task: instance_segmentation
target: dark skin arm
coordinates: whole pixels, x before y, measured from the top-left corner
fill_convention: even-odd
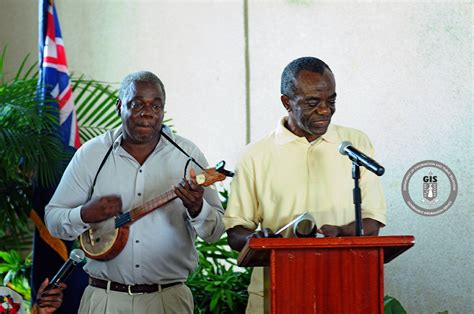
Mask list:
[[[258,238],[281,237],[281,235],[276,236],[268,227],[258,231],[249,230],[241,226],[235,226],[227,231],[229,246],[234,250],[241,251],[247,242],[249,238],[253,237]],[[355,236],[355,222],[342,226],[324,225],[317,231],[327,237],[334,237]],[[364,231],[364,235],[369,236],[377,236],[381,225],[378,221],[368,218],[362,220]]]
[[[93,199],[86,203],[81,209],[81,219],[86,223],[97,223],[118,215],[122,210],[122,201],[120,197],[115,195],[108,195]],[[196,217],[201,211],[203,204],[203,197],[204,189],[194,181],[196,174],[193,168],[190,172],[191,180],[182,180],[177,187],[174,187],[174,190],[177,195],[183,202],[183,204],[187,209],[191,217]]]
[[[341,226],[329,225],[324,225],[317,231],[322,234],[326,237],[338,237],[351,236],[355,236],[355,222],[345,225]],[[376,236],[378,235],[381,224],[377,221],[370,218],[364,218],[362,220],[364,235],[367,236]]]
[[[88,223],[95,223],[103,221],[107,219],[118,215],[122,210],[122,203],[121,198],[115,195],[107,195],[99,198],[95,198],[87,202],[81,209],[81,218],[83,222]]]
[[[44,291],[49,282],[49,278],[46,278],[41,285],[38,291],[37,296],[38,294],[37,302],[39,309],[39,314],[47,314],[55,312],[62,304],[63,296],[63,291],[67,286],[63,283],[59,283],[59,286],[54,288],[47,291]]]
[[[265,228],[261,230],[256,231],[247,229],[239,225],[227,230],[228,240],[229,245],[232,249],[240,252],[247,242],[249,238],[268,238],[281,237],[281,235],[275,235],[273,231],[269,228]]]
[[[199,215],[202,209],[203,205],[203,195],[204,191],[203,187],[195,183],[196,174],[195,169],[191,168],[189,173],[192,180],[183,179],[178,185],[174,187],[174,191],[181,200],[183,204],[187,209],[190,216],[194,218]]]

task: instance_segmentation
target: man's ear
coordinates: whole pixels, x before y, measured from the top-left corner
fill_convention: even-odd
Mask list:
[[[283,105],[286,111],[290,112],[291,110],[290,103],[289,105],[289,100],[288,96],[284,95],[281,95],[281,98],[280,98]]]
[[[117,99],[116,104],[116,111],[119,116],[121,116],[121,107],[122,103],[120,99]]]

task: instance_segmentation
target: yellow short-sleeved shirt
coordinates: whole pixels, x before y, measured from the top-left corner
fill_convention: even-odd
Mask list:
[[[249,145],[244,151],[236,168],[236,175],[231,184],[229,201],[223,220],[227,230],[238,225],[254,230],[259,226],[275,231],[287,223],[298,214],[308,212],[315,218],[318,228],[324,224],[343,225],[353,222],[355,218],[352,191],[354,185],[351,170],[352,164],[348,157],[340,154],[338,150],[340,142],[349,141],[358,149],[369,156],[373,156],[373,148],[367,136],[361,131],[332,124],[328,128],[327,132],[311,144],[303,137],[298,137],[284,127],[287,118],[283,118],[278,124],[277,129],[262,139]],[[386,207],[383,191],[379,177],[361,167],[360,185],[362,197],[362,217],[375,219],[385,225],[386,221]],[[255,267],[248,293],[255,296],[263,296],[263,278],[261,269]]]

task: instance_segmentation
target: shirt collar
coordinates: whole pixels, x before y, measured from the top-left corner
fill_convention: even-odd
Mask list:
[[[113,145],[112,143],[114,151],[116,151],[120,145],[121,144],[123,131],[122,126],[120,126],[114,130],[112,135]]]
[[[275,133],[277,143],[283,145],[292,142],[300,142],[306,144],[310,144],[305,137],[300,137],[296,135],[286,128],[285,125],[289,117],[284,117],[279,120]],[[327,130],[325,134],[324,134],[319,138],[327,142],[334,143],[338,143],[338,136],[334,126],[330,123]]]

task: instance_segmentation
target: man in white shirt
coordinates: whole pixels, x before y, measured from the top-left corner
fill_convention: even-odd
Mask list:
[[[145,203],[170,190],[179,197],[132,224],[129,231],[128,240],[123,250],[115,257],[109,261],[88,260],[84,268],[91,278],[82,298],[79,313],[193,313],[193,301],[191,291],[184,283],[197,264],[197,252],[194,246],[195,238],[199,236],[208,242],[217,241],[225,230],[222,221],[223,210],[215,190],[203,188],[191,180],[181,179],[189,159],[172,144],[168,138],[175,142],[202,166],[207,166],[207,162],[201,151],[190,141],[173,133],[170,129],[162,124],[166,96],[163,84],[157,76],[149,72],[136,72],[127,76],[121,84],[117,109],[122,121],[122,126],[86,142],[77,152],[68,166],[54,195],[46,208],[45,219],[48,228],[52,235],[67,240],[73,239],[89,229],[92,224],[101,222]]]

